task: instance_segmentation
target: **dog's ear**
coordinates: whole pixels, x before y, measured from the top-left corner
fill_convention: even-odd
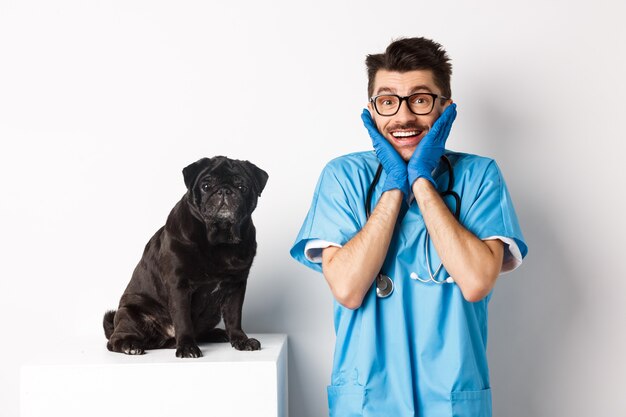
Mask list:
[[[209,165],[211,160],[208,158],[203,158],[189,165],[183,169],[183,173],[185,185],[186,185],[187,189],[191,189],[197,177],[201,171]]]
[[[265,187],[269,176],[265,171],[259,168],[251,162],[247,161],[243,161],[245,168],[254,181],[255,185],[255,189],[259,198],[262,191]]]

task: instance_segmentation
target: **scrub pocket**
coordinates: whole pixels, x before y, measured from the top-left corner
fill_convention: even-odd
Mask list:
[[[365,390],[363,386],[355,385],[342,385],[338,386],[330,385],[327,389],[329,409],[329,417],[362,417],[364,400],[364,394]]]
[[[452,417],[492,417],[492,406],[491,389],[484,389],[486,390],[474,391],[457,391],[451,393],[452,413]]]

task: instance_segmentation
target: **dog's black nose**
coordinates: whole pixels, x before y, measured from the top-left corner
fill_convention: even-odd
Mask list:
[[[218,196],[222,197],[226,195],[230,195],[232,194],[232,190],[229,188],[222,188],[218,190],[217,193]]]

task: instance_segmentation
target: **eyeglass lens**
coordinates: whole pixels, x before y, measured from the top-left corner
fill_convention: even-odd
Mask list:
[[[409,107],[412,112],[419,115],[424,115],[430,113],[434,106],[434,99],[430,94],[414,94],[406,98]],[[386,116],[395,114],[398,110],[403,99],[395,95],[382,95],[375,98],[375,105],[376,109],[381,115]]]

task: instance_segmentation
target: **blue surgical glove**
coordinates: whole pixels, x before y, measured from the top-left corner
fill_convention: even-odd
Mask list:
[[[409,196],[410,189],[407,177],[407,167],[406,163],[385,137],[380,134],[368,110],[364,109],[361,116],[364,125],[368,131],[376,154],[387,175],[386,180],[383,186],[383,192],[394,189],[398,189],[403,192],[405,198]]]
[[[456,104],[452,103],[445,110],[435,122],[424,138],[420,141],[408,163],[408,180],[411,187],[418,178],[423,177],[429,180],[432,184],[437,186],[432,176],[433,170],[437,167],[445,149],[445,144],[454,121],[456,117]]]

